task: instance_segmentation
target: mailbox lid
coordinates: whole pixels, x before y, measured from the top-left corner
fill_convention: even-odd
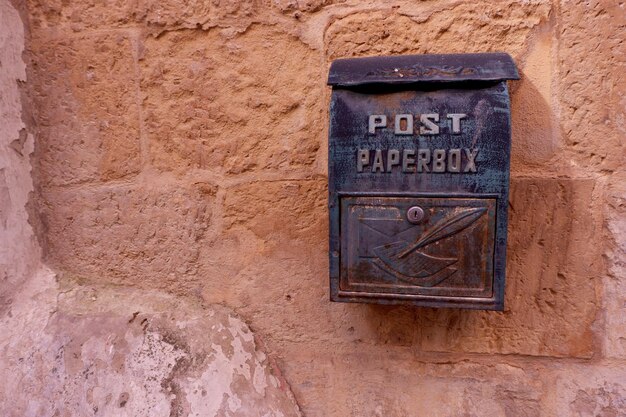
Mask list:
[[[430,82],[438,83],[445,82],[483,81],[494,82],[519,79],[519,75],[513,60],[507,53],[476,53],[472,54],[437,54],[352,58],[335,60],[332,64],[329,72],[328,85],[335,87],[350,87],[371,84],[410,84]]]

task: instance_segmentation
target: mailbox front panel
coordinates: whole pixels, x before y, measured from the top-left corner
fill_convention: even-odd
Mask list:
[[[341,293],[375,294],[378,298],[390,294],[422,294],[426,296],[453,296],[491,298],[493,291],[493,265],[496,206],[496,198],[376,197],[347,197],[341,197],[341,233],[342,237],[340,282],[339,286]],[[408,218],[407,213],[414,207],[420,207],[420,218],[418,222]],[[473,257],[466,254],[466,250],[474,251]]]
[[[510,121],[509,98],[506,82],[493,80],[468,83],[420,83],[412,85],[371,85],[334,88],[331,103],[329,141],[330,271],[331,300],[488,309],[502,309],[503,305],[510,147]]]

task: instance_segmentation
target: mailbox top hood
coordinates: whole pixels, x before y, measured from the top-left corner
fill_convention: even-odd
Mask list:
[[[503,53],[475,53],[471,54],[432,54],[387,56],[340,59],[333,62],[329,71],[328,85],[339,87],[346,87],[370,84],[401,84],[455,82],[474,81],[491,81],[514,80],[519,79],[519,75],[513,60],[510,55]]]

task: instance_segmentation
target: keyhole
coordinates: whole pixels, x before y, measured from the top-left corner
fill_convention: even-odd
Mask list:
[[[414,207],[409,208],[407,212],[407,220],[411,223],[416,224],[420,222],[424,217],[424,212],[422,208],[417,206],[412,206]]]

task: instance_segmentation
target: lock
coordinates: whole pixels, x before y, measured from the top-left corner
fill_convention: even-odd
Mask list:
[[[329,135],[330,295],[332,301],[503,310],[511,137],[510,108],[507,80],[520,79],[511,56],[501,53],[480,54],[413,55],[342,59],[332,62],[327,83],[332,86]]]
[[[414,224],[418,224],[424,217],[424,212],[422,208],[417,206],[412,206],[414,207],[409,208],[407,212],[407,219],[410,223]]]

